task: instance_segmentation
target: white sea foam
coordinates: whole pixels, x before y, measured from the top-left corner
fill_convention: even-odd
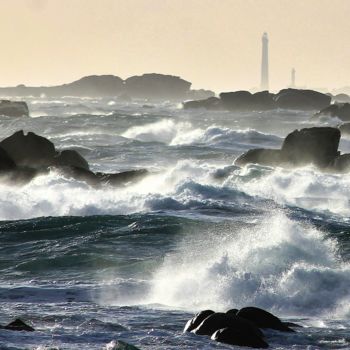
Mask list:
[[[348,291],[350,287],[350,265],[339,262],[336,252],[336,247],[333,241],[324,239],[323,234],[313,227],[298,223],[288,218],[282,212],[272,212],[261,225],[250,228],[239,229],[228,226],[226,231],[199,233],[190,239],[184,240],[173,253],[167,255],[163,264],[154,277],[150,301],[181,308],[226,310],[230,308],[254,305],[277,311],[281,314],[299,314],[310,315],[339,312],[342,305],[349,301]]]

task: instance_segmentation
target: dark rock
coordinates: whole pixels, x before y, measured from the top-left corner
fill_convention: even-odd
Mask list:
[[[242,166],[249,163],[254,163],[269,166],[278,166],[282,164],[281,152],[280,150],[272,149],[251,149],[246,152],[240,156],[235,160],[235,165]]]
[[[270,110],[275,108],[274,94],[270,93],[268,92],[270,91],[263,91],[253,94],[253,108],[256,110]]]
[[[253,95],[248,91],[236,91],[234,92],[220,93],[220,98],[225,109],[230,110],[235,110],[239,111],[243,110],[250,110],[252,105],[254,104],[253,101]]]
[[[341,93],[339,94],[338,94],[332,97],[332,100],[337,103],[350,103],[350,96],[346,94],[342,93]]]
[[[340,132],[337,128],[325,127],[315,127],[313,128],[307,128],[299,130],[295,130],[286,137],[283,143],[281,151],[281,156],[283,160],[294,165],[314,164],[320,167],[326,167],[339,155],[338,148],[340,137]]]
[[[184,99],[190,88],[191,83],[176,76],[167,75],[159,74],[151,73],[153,74],[144,74],[141,76],[133,76],[125,80],[125,92],[129,95],[136,98],[151,99],[160,100],[169,99],[174,100],[179,100]]]
[[[335,158],[339,156],[338,148],[340,137],[340,132],[338,128],[324,127],[316,127],[312,128],[307,128],[293,131],[292,133],[288,134],[283,143],[281,150],[269,149],[252,149],[240,156],[235,161],[235,165],[243,166],[248,163],[255,163],[270,166],[284,166],[288,167],[295,166],[301,166],[309,164],[313,164],[321,168],[327,168],[333,165]]]
[[[36,330],[32,327],[28,325],[21,320],[19,319],[17,319],[5,326],[0,326],[0,328],[15,331],[24,331],[31,332]]]
[[[124,186],[129,185],[136,182],[140,180],[149,174],[148,170],[142,169],[137,169],[139,170],[134,170],[126,171],[119,173],[99,173],[101,172],[96,173],[96,175],[102,183],[107,184],[113,186]]]
[[[337,172],[349,172],[350,170],[350,154],[344,154],[335,158],[333,164],[331,165],[330,170],[333,170]]]
[[[247,91],[238,91],[234,92],[222,93],[220,95],[224,108],[230,110],[239,111],[266,110],[275,109],[274,95],[267,91],[263,91],[253,94]]]
[[[26,136],[21,130],[0,142],[0,147],[2,147],[18,166],[27,166],[33,168],[38,168],[51,165],[54,157],[56,154],[54,144],[45,138],[37,135],[30,131]]]
[[[91,186],[95,187],[101,185],[100,177],[96,175],[96,174],[89,170],[83,168],[71,166],[62,166],[55,169],[64,176],[70,178],[72,178],[79,181],[83,181],[90,185]]]
[[[210,97],[210,98],[203,100],[198,100],[183,102],[183,108],[186,109],[194,109],[203,108],[209,110],[219,110],[223,109],[222,101],[219,98],[215,97]]]
[[[324,108],[328,106],[331,101],[331,97],[325,94],[312,90],[286,89],[284,89],[275,95],[274,99],[277,107],[285,109],[308,110],[319,110]]]
[[[13,101],[5,100],[0,100],[0,116],[2,115],[10,117],[18,117],[29,116],[29,110],[27,104],[24,102]]]
[[[6,171],[15,169],[16,168],[16,164],[3,148],[0,145],[0,172],[4,170]]]
[[[12,170],[0,172],[1,180],[2,181],[9,183],[7,184],[16,185],[24,185],[28,183],[33,180],[36,176],[42,175],[46,175],[50,172],[49,171],[48,169],[35,169],[27,167],[19,167]]]
[[[339,126],[339,130],[340,130],[342,135],[350,135],[350,123],[345,123]]]
[[[350,121],[350,105],[349,103],[346,103],[342,104],[333,104],[321,110],[317,113],[316,112],[315,117],[325,116],[336,117],[344,121]]]
[[[239,310],[237,309],[231,309],[227,311],[226,310],[226,314],[231,315],[236,315],[237,314]]]
[[[89,167],[88,163],[77,151],[73,150],[62,150],[54,159],[54,165],[57,166],[71,166],[84,169],[89,171]]]
[[[222,343],[239,346],[244,346],[254,348],[268,348],[269,346],[263,339],[255,334],[255,333],[245,329],[224,328],[216,331],[211,337],[211,339]]]
[[[191,331],[198,335],[207,335],[211,336],[214,332],[220,329],[229,327],[235,329],[239,331],[248,331],[254,334],[259,337],[263,337],[263,334],[260,329],[255,326],[252,322],[244,318],[224,313],[214,313],[209,316],[205,319],[202,322],[199,326]]]
[[[285,326],[295,328],[302,328],[304,327],[300,325],[292,322],[282,322]]]
[[[198,327],[202,322],[205,319],[212,314],[214,314],[214,311],[210,310],[205,310],[198,313],[191,319],[187,322],[184,328],[184,332],[190,332],[194,329]]]
[[[278,318],[265,310],[255,307],[246,307],[239,310],[237,316],[248,320],[253,323],[260,328],[266,328],[273,329],[285,332],[295,332],[286,325]]]

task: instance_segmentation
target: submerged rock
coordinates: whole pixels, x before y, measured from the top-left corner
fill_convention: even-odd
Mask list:
[[[2,115],[10,117],[18,117],[29,116],[29,110],[27,105],[26,102],[14,101],[4,100],[0,100],[0,116]]]
[[[4,326],[0,326],[0,328],[15,331],[23,331],[32,332],[36,330],[32,327],[23,322],[21,319],[15,319],[15,320],[9,323],[8,325]]]
[[[16,165],[14,161],[13,160],[4,149],[0,146],[0,173],[2,170],[9,171],[7,170],[12,170],[16,168]]]

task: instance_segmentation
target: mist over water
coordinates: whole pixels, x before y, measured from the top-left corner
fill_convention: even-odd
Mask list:
[[[297,128],[331,124],[330,120],[313,120],[311,112],[276,111],[247,113],[187,111],[169,103],[155,104],[149,108],[137,103],[122,104],[110,99],[80,99],[66,98],[57,100],[43,99],[28,99],[32,119],[1,117],[0,139],[4,138],[21,129],[47,137],[60,149],[75,149],[85,157],[94,171],[115,172],[133,169],[148,169],[151,174],[137,183],[120,189],[105,185],[97,189],[54,172],[37,178],[24,186],[11,186],[2,178],[0,182],[0,230],[3,243],[0,248],[1,287],[0,292],[0,325],[19,315],[31,321],[39,331],[33,336],[18,336],[8,333],[1,333],[7,348],[37,347],[84,348],[99,349],[115,338],[127,340],[145,349],[230,348],[201,338],[182,334],[182,328],[192,312],[210,308],[219,311],[251,305],[259,306],[309,327],[288,338],[273,337],[270,347],[282,349],[328,348],[345,349],[349,346],[347,328],[349,324],[350,250],[349,239],[350,175],[321,172],[313,167],[287,169],[248,165],[242,168],[233,165],[234,159],[250,148],[279,148],[287,134]],[[342,138],[340,149],[345,152],[350,150],[350,139]]]

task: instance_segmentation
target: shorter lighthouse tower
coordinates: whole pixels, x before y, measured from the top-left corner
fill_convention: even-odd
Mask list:
[[[262,52],[261,71],[261,90],[269,90],[269,73],[268,54],[268,36],[266,32],[265,32],[262,37]]]

